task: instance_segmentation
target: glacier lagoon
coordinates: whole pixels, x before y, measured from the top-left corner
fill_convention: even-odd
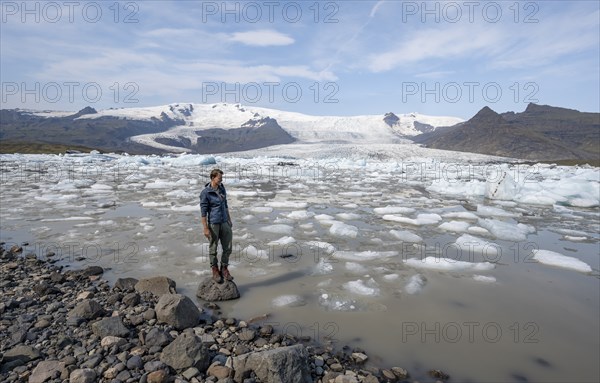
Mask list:
[[[289,157],[266,149],[249,154],[215,156],[183,155],[171,157],[88,154],[74,155],[1,155],[1,241],[20,244],[26,240],[25,252],[34,252],[42,259],[51,251],[61,265],[76,268],[94,264],[107,268],[105,279],[166,275],[177,282],[178,291],[193,298],[199,281],[208,276],[208,247],[201,231],[198,196],[212,167],[222,168],[234,224],[234,246],[231,269],[243,297],[239,300],[220,304],[224,315],[244,319],[269,313],[268,321],[281,332],[364,349],[372,362],[382,367],[400,366],[408,370],[413,378],[427,381],[427,369],[441,369],[460,382],[536,381],[555,382],[571,381],[592,382],[600,380],[597,361],[600,357],[600,235],[599,224],[600,172],[599,168],[507,163],[481,156],[420,157],[412,152],[396,160],[371,149],[367,156],[351,147],[335,156],[328,153],[318,156],[302,148],[295,151],[288,146]]]

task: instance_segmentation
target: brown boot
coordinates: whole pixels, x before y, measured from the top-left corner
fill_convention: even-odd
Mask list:
[[[221,273],[224,279],[224,280],[231,281],[234,279],[231,275],[227,267],[227,265],[222,265],[221,268]]]
[[[212,277],[215,282],[220,283],[222,282],[221,272],[220,274],[219,270],[217,266],[212,266]]]

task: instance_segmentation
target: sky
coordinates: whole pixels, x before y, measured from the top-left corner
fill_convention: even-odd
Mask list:
[[[2,91],[1,108],[15,108],[76,111],[88,105],[96,109],[155,106],[176,103],[235,103],[319,115],[369,115],[418,112],[422,114],[470,118],[486,105],[498,112],[523,111],[530,102],[598,113],[600,106],[600,1],[179,1],[1,1],[0,68]]]

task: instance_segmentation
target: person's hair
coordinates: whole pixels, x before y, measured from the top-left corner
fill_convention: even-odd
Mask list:
[[[211,180],[213,179],[219,174],[223,175],[223,171],[222,171],[219,169],[213,169],[210,174],[210,178]]]

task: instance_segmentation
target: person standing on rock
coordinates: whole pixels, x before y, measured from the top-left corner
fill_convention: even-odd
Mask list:
[[[228,208],[226,190],[222,183],[223,173],[220,169],[213,169],[210,174],[210,182],[206,184],[200,195],[201,218],[203,226],[204,234],[209,241],[209,259],[212,271],[212,278],[221,284],[223,278],[228,281],[234,280],[228,269],[229,257],[232,251],[232,223]],[[220,241],[222,249],[221,262],[221,268],[218,267],[217,250]]]

